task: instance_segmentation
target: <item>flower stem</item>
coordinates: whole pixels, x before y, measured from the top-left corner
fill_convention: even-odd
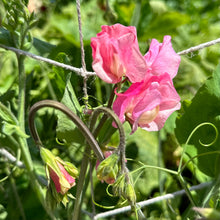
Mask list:
[[[89,147],[87,146],[85,150],[83,158],[81,163],[81,167],[79,179],[77,186],[76,198],[75,200],[74,209],[72,217],[72,220],[78,220],[80,215],[81,206],[82,202],[82,198],[84,183],[87,170],[88,169],[89,159],[88,155],[90,151]]]
[[[99,160],[101,161],[105,158],[104,157],[100,148],[97,142],[88,128],[82,121],[79,117],[63,104],[59,102],[52,100],[45,100],[35,103],[31,108],[29,114],[29,127],[33,138],[37,146],[39,147],[43,146],[36,129],[34,121],[35,114],[38,110],[42,108],[49,107],[60,110],[61,111],[69,117],[76,125],[85,138],[87,142],[94,152]]]
[[[198,207],[198,206],[193,197],[190,191],[185,182],[185,181],[182,176],[181,173],[178,173],[178,178],[180,182],[180,183],[184,189],[193,207]]]

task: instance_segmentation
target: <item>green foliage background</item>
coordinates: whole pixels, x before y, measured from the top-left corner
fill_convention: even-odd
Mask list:
[[[101,31],[101,25],[118,23],[136,26],[140,50],[145,54],[153,37],[162,42],[164,35],[171,35],[173,47],[177,52],[199,44],[219,38],[220,30],[220,19],[219,2],[214,0],[208,1],[199,0],[195,1],[187,0],[109,0],[107,5],[106,0],[83,0],[81,4],[82,22],[87,69],[92,71],[91,65],[92,61],[90,39]],[[177,170],[182,148],[193,129],[201,122],[212,122],[219,130],[220,90],[220,69],[216,67],[220,60],[220,45],[215,45],[181,57],[181,62],[178,74],[174,80],[174,84],[182,100],[182,109],[170,117],[161,131],[150,133],[140,129],[131,136],[129,124],[125,124],[127,139],[126,155],[135,161],[128,160],[128,169],[133,170],[139,167],[137,160],[145,164]],[[37,26],[32,29],[33,43],[30,52],[81,68],[81,60],[76,7],[75,2],[68,0],[41,0],[40,6],[36,8]],[[50,99],[61,101],[66,104],[74,102],[77,110],[83,105],[82,78],[65,70],[26,57],[25,64],[27,78],[26,99],[26,117],[30,107],[39,100]],[[0,182],[0,219],[49,219],[30,186],[30,179],[24,169],[18,168],[12,172],[14,165],[10,164],[4,157],[0,156],[0,179],[9,176],[5,181]],[[46,146],[62,158],[70,161],[79,166],[82,158],[82,146],[84,142],[82,137],[74,127],[69,131],[69,122],[64,119],[62,115],[58,115],[58,121],[53,111],[42,110],[36,120],[37,127],[41,138]],[[155,169],[145,169],[141,175],[135,174],[134,178],[138,201],[182,189],[177,179],[171,175]],[[16,58],[14,53],[0,49],[0,103],[9,108],[13,114],[17,116],[18,86],[18,80]],[[179,197],[170,201],[154,204],[143,209],[145,215],[150,219],[194,219],[188,200],[184,197]],[[191,186],[211,180],[219,175],[219,154],[213,154],[206,157],[199,158],[185,168],[183,175]],[[204,143],[210,143],[215,135],[212,127],[205,127],[198,131],[189,144],[185,161],[201,152],[207,152],[219,150],[219,138],[211,148],[205,148],[198,143],[199,138]],[[16,146],[11,143],[7,135],[16,132],[22,135],[17,128],[10,125],[17,125],[13,117],[8,112],[1,111],[0,120],[0,148],[5,148],[16,157],[18,152]],[[89,104],[93,107],[107,102],[113,85],[108,85],[96,77],[91,77],[88,82]],[[105,191],[106,185],[99,182],[94,178],[95,201],[104,206],[116,205],[120,198],[109,198]],[[32,139],[28,137],[28,144],[38,175],[45,179],[44,167],[37,150]],[[1,25],[0,30],[0,43],[9,46],[14,46],[9,33]],[[83,209],[91,212],[91,193],[88,189],[86,194]],[[56,213],[59,219],[67,219],[68,209],[58,206]],[[206,191],[201,190],[194,195],[200,205],[203,201]],[[128,213],[108,219],[134,219],[134,214]],[[108,145],[117,146],[119,137],[114,133]],[[214,207],[214,202],[219,201],[219,190],[216,197],[209,200],[209,206],[219,209],[219,205]],[[3,21],[7,13],[0,1],[0,21]],[[107,211],[97,206],[97,212]],[[66,140],[64,145],[55,139]],[[71,191],[75,196],[75,187]],[[29,136],[27,121],[26,130]],[[83,215],[83,219],[89,218]],[[71,201],[69,208],[73,205]]]

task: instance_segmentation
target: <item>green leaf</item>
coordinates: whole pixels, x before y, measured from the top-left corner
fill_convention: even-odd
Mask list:
[[[180,144],[185,144],[192,131],[200,124],[206,122],[211,122],[220,132],[220,111],[219,113],[220,105],[220,66],[219,64],[212,76],[205,83],[198,91],[194,98],[189,106],[185,106],[185,111],[183,115],[177,119],[175,132],[177,137]],[[205,125],[197,129],[187,144],[194,145],[186,148],[186,153],[191,157],[201,154],[208,154],[197,158],[194,162],[200,171],[207,175],[211,177],[216,177],[216,175],[219,175],[219,153],[211,153],[220,150],[220,138],[218,135],[216,142],[212,145],[208,147],[204,145],[211,143],[215,140],[217,134],[212,126],[208,125]]]
[[[57,133],[57,138],[61,140],[65,140],[68,143],[84,143],[84,138],[74,123],[65,115],[61,112],[57,110],[58,118],[58,122],[56,131]],[[72,74],[68,74],[66,84],[66,86],[63,97],[61,101],[64,105],[65,105],[76,114],[79,116],[81,107],[76,96],[70,81],[71,75]]]
[[[10,136],[11,135],[15,133],[16,133],[16,135],[24,138],[28,138],[29,136],[23,132],[19,126],[7,123],[8,122],[3,122],[2,131],[3,133]]]
[[[148,19],[146,23],[141,24],[142,29],[139,29],[141,35],[138,40],[144,41],[149,39],[150,38],[163,39],[161,38],[165,35],[172,35],[177,34],[177,27],[178,27],[189,22],[190,21],[190,17],[188,15],[182,14],[178,12],[166,12],[160,15],[154,15],[149,21]]]
[[[116,13],[117,13],[118,17],[118,22],[122,23],[123,24],[129,25],[130,22],[132,18],[132,14],[134,10],[135,6],[134,2],[124,3],[118,3],[118,2],[114,4],[114,8]],[[136,13],[136,16],[133,17],[137,17],[137,15]],[[136,21],[131,21],[134,22]],[[136,10],[138,10],[137,8]],[[139,18],[135,18],[137,19]]]
[[[117,130],[117,129],[112,126],[112,121],[111,119],[107,119],[107,120],[100,131],[98,136],[99,144],[105,146],[110,140],[112,136]],[[115,140],[118,138],[113,138],[115,142],[117,142],[118,145],[118,140]],[[116,145],[116,144],[111,142],[110,144]]]
[[[44,41],[40,40],[36,38],[34,38],[33,41],[33,45],[34,49],[38,51],[38,53],[42,56],[46,54],[49,54],[55,47],[56,49],[56,46]]]
[[[1,27],[0,28],[0,44],[3,44],[7,46],[11,46],[14,44],[12,43],[13,41],[9,32],[9,31]]]
[[[2,120],[14,125],[18,124],[17,120],[13,113],[11,112],[9,108],[8,108],[0,102],[0,118],[2,118]]]

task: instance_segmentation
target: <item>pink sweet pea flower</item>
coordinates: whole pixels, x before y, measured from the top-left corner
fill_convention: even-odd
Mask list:
[[[144,57],[146,61],[148,70],[149,71],[154,75],[159,75],[165,73],[165,72],[170,74],[171,79],[173,79],[177,73],[181,59],[179,55],[176,53],[172,47],[171,41],[171,37],[169,36],[164,36],[163,43],[159,43],[156,39],[152,39],[149,50],[145,55]]]
[[[172,79],[168,73],[157,75],[152,75],[147,78],[141,82],[132,84],[128,90],[123,93],[116,94],[118,96],[113,104],[113,109],[119,118],[122,123],[128,121],[132,126],[132,133],[136,131],[137,127],[140,127],[146,130],[151,131],[158,131],[163,127],[165,122],[172,112],[180,108],[180,98],[175,89],[173,85]]]
[[[108,83],[117,83],[121,81],[123,76],[127,76],[132,83],[133,83],[142,81],[146,74],[146,62],[139,49],[136,32],[136,28],[132,26],[126,27],[120,24],[116,24],[111,26],[102,26],[102,31],[95,37],[91,39],[91,43],[93,60],[92,66],[97,75],[104,81]]]

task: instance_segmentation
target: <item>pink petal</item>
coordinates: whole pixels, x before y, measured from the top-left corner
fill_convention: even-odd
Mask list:
[[[164,125],[169,116],[175,111],[180,109],[181,105],[180,103],[177,103],[176,106],[171,109],[164,110],[159,112],[158,116],[155,119],[155,120],[150,123],[148,127],[144,127],[142,128],[148,131],[157,131],[163,128]]]
[[[75,184],[75,179],[66,171],[62,164],[60,164],[57,160],[57,164],[61,172],[70,185],[71,186],[73,186],[74,182]]]
[[[122,76],[127,76],[132,83],[139,82],[143,80],[146,74],[147,69],[146,66],[146,62],[139,50],[139,46],[137,41],[136,28],[134,27],[126,27],[120,24],[116,24],[111,26],[102,26],[102,31],[95,36],[97,37],[91,38],[91,42],[93,61],[92,66],[97,75],[104,81],[108,83],[116,83],[122,80]]]
[[[180,62],[180,56],[176,53],[172,47],[171,41],[171,37],[169,36],[164,36],[163,43],[161,44],[157,42],[157,41],[153,39],[152,41],[152,45],[150,45],[150,48],[148,53],[144,56],[147,63],[147,66],[151,68],[153,74],[158,75],[162,74],[166,72],[172,77],[170,78],[174,78],[177,73]]]
[[[122,123],[125,121],[125,117],[124,115],[129,106],[131,107],[132,103],[132,100],[139,94],[142,89],[142,83],[135,83],[131,85],[127,91],[123,93],[119,93],[115,92],[117,96],[117,97],[113,104],[113,111],[117,114],[119,118]]]
[[[49,171],[51,179],[52,179],[55,185],[56,190],[59,194],[61,191],[61,186],[59,181],[59,177],[53,169],[52,169],[48,166]]]
[[[110,69],[110,66],[112,62],[113,54],[116,53],[117,55],[117,51],[113,44],[109,44],[109,43],[104,40],[106,39],[100,39],[92,38],[91,41],[91,46],[93,50],[92,54],[93,58],[93,62],[92,65],[94,70],[99,77],[104,81],[108,83],[116,83],[120,81],[122,76],[122,75],[113,74]]]
[[[110,36],[110,37],[114,37],[115,39],[119,38],[120,39],[122,35],[130,34],[135,36],[137,35],[136,30],[137,29],[133,26],[126,26],[119,24],[115,24],[111,26],[105,25],[104,25],[100,28],[102,28],[102,32],[98,33],[97,36],[99,37],[103,35],[104,34],[106,34]],[[137,39],[136,37],[135,40],[138,45]]]
[[[152,90],[152,91],[147,90],[145,94],[144,98],[138,103],[137,104],[133,110],[132,119],[133,117],[134,123],[132,129],[132,133],[136,131],[136,130],[139,125],[139,120],[142,115],[142,114],[146,112],[155,109],[159,104],[160,106],[161,98],[161,94],[156,90]],[[147,93],[147,91],[149,91],[149,93]],[[145,123],[148,124],[148,123],[149,122]]]

